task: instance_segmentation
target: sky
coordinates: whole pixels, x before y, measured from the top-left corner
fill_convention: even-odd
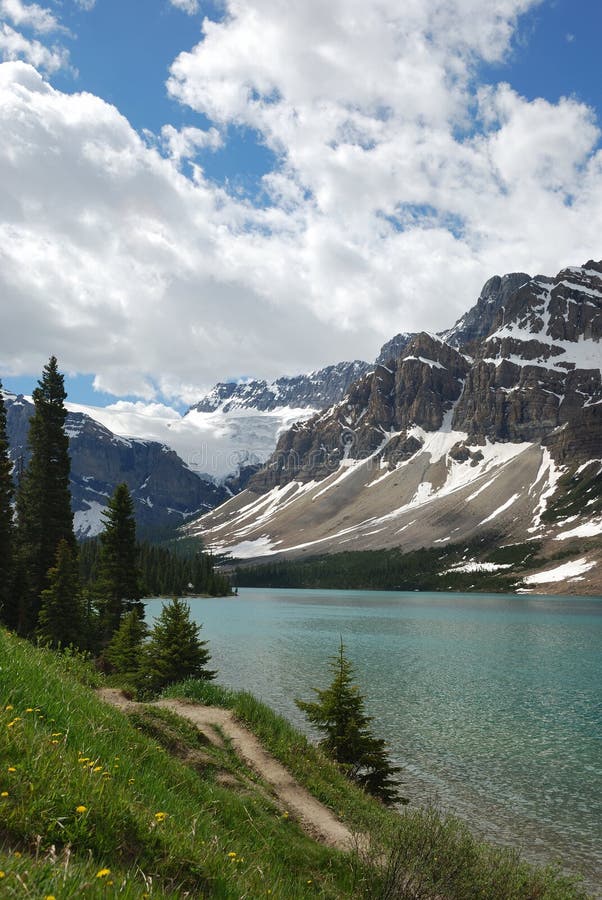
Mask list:
[[[9,390],[30,392],[48,356],[57,355],[72,400],[103,406],[119,403],[137,410],[185,409],[217,381],[296,374],[345,359],[374,359],[383,343],[398,332],[448,328],[475,300],[490,275],[516,271],[554,275],[562,267],[602,258],[602,84],[598,37],[602,28],[602,4],[597,0],[310,0],[295,4],[281,0],[100,0],[0,0],[0,377]]]

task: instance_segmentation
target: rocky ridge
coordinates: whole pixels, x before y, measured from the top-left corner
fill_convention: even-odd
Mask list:
[[[249,408],[263,412],[271,411],[284,407],[303,409],[307,408],[318,409],[326,408],[339,401],[353,382],[371,368],[367,362],[357,360],[350,362],[343,362],[306,374],[282,377],[270,383],[264,380],[252,380],[240,383],[232,382],[220,382],[206,395],[191,407],[191,411],[203,413],[212,413],[220,410],[225,413],[242,409]]]

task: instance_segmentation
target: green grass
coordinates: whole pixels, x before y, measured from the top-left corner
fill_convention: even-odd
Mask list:
[[[208,683],[189,682],[170,692],[230,707],[307,787],[332,808],[350,828],[367,836],[360,852],[343,854],[319,845],[304,834],[257,775],[247,769],[228,744],[216,749],[183,719],[166,710],[143,706],[130,717],[100,702],[91,687],[99,680],[82,658],[40,650],[0,630],[0,896],[8,898],[166,898],[274,898],[290,900],[305,898],[432,898],[437,895],[453,900],[576,900],[587,896],[577,885],[554,872],[531,869],[514,856],[476,842],[463,825],[427,812],[412,811],[399,817],[359,791],[295,729],[248,694],[235,694]]]
[[[7,792],[0,800],[0,897],[25,896],[24,883],[29,886],[30,896],[81,897],[120,896],[250,898],[269,896],[287,898],[365,896],[358,867],[347,855],[326,849],[309,839],[277,806],[264,789],[253,789],[252,778],[239,778],[239,763],[230,765],[239,786],[222,786],[215,774],[228,769],[227,753],[218,750],[207,767],[187,764],[184,754],[174,757],[156,740],[118,711],[100,702],[92,692],[65,673],[64,659],[0,632],[0,793]],[[180,725],[171,738],[182,746],[198,738]],[[107,867],[111,875],[95,877]]]

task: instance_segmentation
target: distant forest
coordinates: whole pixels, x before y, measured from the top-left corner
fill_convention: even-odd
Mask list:
[[[238,566],[235,570],[235,583],[242,587],[258,587],[322,589],[461,591],[478,590],[497,592],[512,591],[523,568],[537,553],[539,546],[537,541],[497,548],[496,536],[489,533],[486,537],[466,543],[449,545],[444,548],[425,548],[405,553],[399,548],[380,550],[343,552],[300,560],[284,560],[252,566]],[[451,567],[475,558],[487,563],[510,564],[511,568],[490,572],[472,572],[450,571]]]
[[[137,544],[137,564],[141,597],[166,597],[205,594],[212,596],[224,596],[231,593],[229,578],[216,572],[213,557],[197,548],[193,550],[188,544],[178,547],[175,543],[171,546],[157,546],[145,541]],[[80,575],[84,585],[92,585],[98,578],[102,549],[101,537],[95,537],[82,542],[79,551]]]

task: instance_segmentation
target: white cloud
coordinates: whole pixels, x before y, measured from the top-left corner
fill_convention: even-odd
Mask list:
[[[18,0],[0,0],[0,18],[8,19],[17,27],[28,27],[40,33],[47,33],[60,30],[64,30],[50,10],[35,3],[26,4]]]
[[[50,73],[54,72],[69,65],[69,52],[63,47],[56,45],[49,48],[37,40],[30,40],[7,24],[0,22],[0,56],[4,61],[19,60],[24,60],[38,68]]]
[[[185,12],[190,15],[196,14],[199,10],[199,4],[198,0],[169,0],[172,6],[181,10]]]
[[[507,85],[480,85],[475,78],[480,60],[500,60],[508,51],[518,15],[536,4],[530,0],[407,0],[337,0],[283,5],[275,0],[228,0],[222,21],[204,21],[201,43],[175,60],[168,85],[172,95],[213,121],[210,129],[163,127],[157,148],[142,140],[115,108],[88,94],[62,94],[22,63],[0,65],[0,197],[0,291],[6,305],[0,337],[0,371],[36,371],[52,351],[70,371],[95,372],[97,387],[154,401],[160,395],[190,400],[217,379],[246,375],[269,377],[306,370],[344,358],[373,357],[384,340],[401,330],[445,328],[473,302],[487,276],[515,270],[554,273],[560,266],[600,256],[599,223],[602,217],[602,162],[593,112],[575,99],[528,101]],[[233,125],[249,126],[276,155],[276,165],[262,180],[271,203],[259,209],[209,182],[194,161],[198,150],[220,150]],[[179,169],[183,158],[194,162],[191,178]]]
[[[221,147],[223,142],[220,133],[217,129],[202,130],[195,127],[184,127],[179,130],[170,125],[164,125],[161,131],[161,139],[168,156],[178,162],[184,159],[194,158],[201,149],[217,150]]]

